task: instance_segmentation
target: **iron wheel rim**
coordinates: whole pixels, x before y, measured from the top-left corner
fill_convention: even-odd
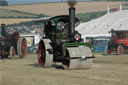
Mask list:
[[[23,56],[27,56],[27,43],[25,39],[22,41],[21,49],[22,53]]]
[[[38,48],[38,62],[40,65],[40,67],[44,67],[45,63],[45,50],[43,42],[40,42]],[[44,47],[44,51],[43,49]]]

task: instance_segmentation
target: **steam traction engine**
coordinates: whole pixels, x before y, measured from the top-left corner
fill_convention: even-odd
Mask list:
[[[128,53],[128,30],[114,30],[112,29],[111,31],[112,35],[111,40],[108,44],[105,49],[106,54],[108,54],[108,55],[113,53],[120,54]]]
[[[21,58],[26,56],[27,54],[27,44],[25,39],[24,38],[20,38],[19,35],[18,31],[17,33],[16,31],[11,34],[7,34],[6,30],[5,29],[5,24],[1,24],[0,35],[0,57],[3,58],[15,58],[17,54],[20,58]]]
[[[86,68],[90,68],[91,65],[94,57],[92,54],[91,49],[91,45],[89,43],[85,43],[81,42],[81,34],[80,34],[76,31],[75,30],[75,23],[77,23],[79,21],[78,18],[75,18],[75,10],[74,6],[71,6],[75,3],[74,2],[70,2],[69,15],[62,15],[53,17],[48,20],[45,24],[45,28],[44,33],[45,31],[46,36],[40,40],[38,48],[38,61],[41,67],[51,67],[53,64],[53,62],[61,62],[63,65],[64,69],[77,69]]]

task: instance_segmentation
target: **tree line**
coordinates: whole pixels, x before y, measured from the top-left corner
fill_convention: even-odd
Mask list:
[[[8,6],[8,2],[5,0],[0,0],[0,6]]]

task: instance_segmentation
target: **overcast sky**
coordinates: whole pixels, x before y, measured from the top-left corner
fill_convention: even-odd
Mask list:
[[[66,1],[68,0],[7,0],[9,4],[10,5],[15,4],[19,4],[30,3],[34,3],[47,2],[55,2]],[[94,1],[92,0],[76,0],[79,1]]]

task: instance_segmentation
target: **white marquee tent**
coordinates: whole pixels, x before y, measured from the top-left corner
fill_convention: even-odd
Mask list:
[[[110,33],[107,33],[112,30],[110,29],[119,30],[128,30],[128,10],[119,10],[121,11],[108,13],[107,14],[101,17],[90,21],[85,23],[80,24],[76,29],[76,30],[80,32],[82,36],[110,36]]]

